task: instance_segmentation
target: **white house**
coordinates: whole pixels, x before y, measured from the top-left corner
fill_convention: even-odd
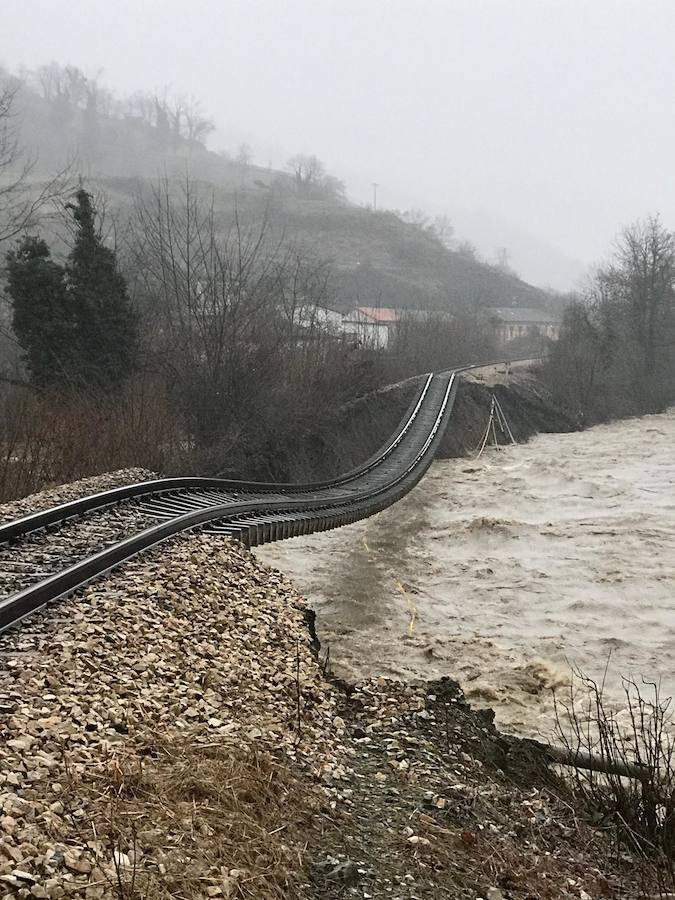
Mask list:
[[[561,319],[557,314],[531,308],[508,307],[504,308],[490,308],[485,310],[488,320],[492,326],[496,336],[501,344],[505,344],[512,340],[535,334],[554,340],[559,339],[561,324]]]
[[[387,347],[392,336],[402,317],[402,310],[384,307],[363,307],[355,308],[344,314],[342,318],[342,331],[346,340],[352,341],[359,345],[382,349]]]

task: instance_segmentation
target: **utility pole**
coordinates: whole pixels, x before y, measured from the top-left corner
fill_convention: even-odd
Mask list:
[[[377,193],[378,183],[373,182],[372,184],[373,190],[373,210],[376,211],[377,209]]]

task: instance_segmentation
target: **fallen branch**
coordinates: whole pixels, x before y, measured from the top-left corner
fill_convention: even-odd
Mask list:
[[[549,760],[563,765],[636,779],[643,782],[652,780],[653,776],[652,769],[644,765],[623,762],[569,748],[547,745],[533,740],[532,743],[542,750]]]

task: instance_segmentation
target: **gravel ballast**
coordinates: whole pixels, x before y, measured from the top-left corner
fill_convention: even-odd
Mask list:
[[[304,601],[280,573],[262,567],[240,544],[200,534],[177,538],[117,568],[109,577],[34,616],[0,639],[0,896],[12,898],[270,898],[486,898],[491,899],[636,897],[638,875],[629,860],[615,859],[608,838],[585,822],[561,784],[537,762],[521,758],[493,727],[489,713],[472,711],[454,681],[415,686],[381,678],[348,687],[324,674]]]
[[[0,525],[33,513],[92,494],[138,482],[150,480],[157,477],[156,473],[140,468],[127,468],[100,475],[87,477],[76,481],[61,485],[0,505]]]

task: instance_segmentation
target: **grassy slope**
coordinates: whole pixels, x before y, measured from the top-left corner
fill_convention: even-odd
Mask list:
[[[329,198],[300,198],[291,191],[284,175],[250,167],[245,173],[224,159],[215,166],[210,154],[200,154],[189,161],[190,172],[196,174],[203,194],[215,191],[217,209],[225,220],[231,217],[236,204],[242,220],[257,220],[268,214],[271,224],[286,236],[314,250],[319,257],[330,259],[334,267],[334,287],[337,299],[346,306],[363,305],[432,309],[462,304],[484,306],[548,306],[551,301],[546,292],[479,262],[447,249],[431,235],[402,221],[390,211],[376,212]],[[113,205],[126,207],[139,187],[138,180],[105,177],[95,179],[113,199]],[[173,161],[168,170],[173,181],[184,177],[186,159]],[[201,171],[204,158],[209,162],[207,174]],[[140,181],[147,184],[150,179],[144,175]]]
[[[155,131],[137,120],[100,119],[95,160],[83,139],[83,114],[77,110],[64,120],[33,93],[25,90],[18,111],[22,124],[22,143],[38,156],[42,175],[59,168],[66,159],[76,159],[75,171],[82,173],[93,190],[101,187],[109,198],[111,211],[127,212],[139,187],[165,172],[171,180],[184,180],[187,170],[207,194],[215,190],[218,211],[224,221],[231,217],[236,203],[243,220],[269,214],[272,224],[294,239],[314,248],[319,256],[333,260],[336,273],[334,285],[337,299],[347,306],[359,304],[422,308],[440,308],[457,304],[541,306],[552,302],[546,293],[504,273],[445,248],[438,240],[418,227],[403,222],[389,211],[374,212],[327,196],[299,198],[288,174],[252,165],[244,167],[217,154],[185,143],[167,153],[157,143]]]

